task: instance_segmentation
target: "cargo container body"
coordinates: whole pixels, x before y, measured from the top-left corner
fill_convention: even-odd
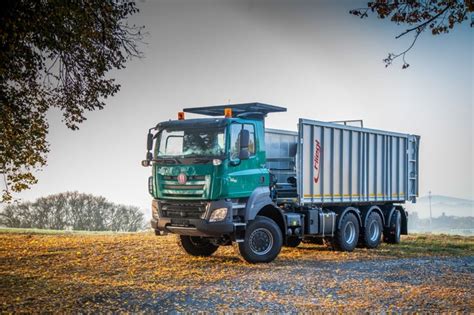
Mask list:
[[[267,167],[275,174],[278,185],[286,184],[288,177],[293,176],[297,179],[297,192],[291,199],[297,198],[300,205],[331,205],[381,203],[391,202],[396,203],[415,202],[418,194],[418,136],[371,129],[354,127],[324,122],[299,119],[298,132],[270,129],[266,130]],[[284,201],[288,194],[279,201]]]

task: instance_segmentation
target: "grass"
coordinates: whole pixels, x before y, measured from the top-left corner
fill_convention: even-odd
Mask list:
[[[436,256],[474,256],[474,237],[439,235],[416,235],[404,236],[400,245],[384,244],[376,250],[358,249],[351,253],[335,252],[323,246],[305,243],[296,248],[284,248],[274,263],[263,265],[251,265],[240,261],[231,247],[222,247],[211,257],[193,257],[183,254],[176,244],[175,236],[156,237],[152,232],[132,233],[74,232],[0,229],[0,312],[54,312],[65,313],[81,311],[88,312],[133,312],[142,310],[145,305],[160,305],[151,312],[182,311],[191,311],[198,307],[205,310],[207,306],[194,305],[192,301],[212,301],[213,305],[221,305],[222,311],[233,304],[231,311],[261,310],[276,305],[289,308],[297,304],[298,310],[325,310],[333,312],[365,310],[386,311],[403,309],[404,305],[419,305],[420,309],[435,310],[439,309],[469,311],[472,307],[467,296],[472,288],[472,274],[468,273],[461,276],[451,273],[418,285],[409,285],[399,280],[388,283],[372,278],[361,281],[349,270],[344,269],[345,263],[362,263],[376,260],[385,261],[401,258]],[[335,271],[330,268],[326,275],[321,273],[321,268],[335,264]],[[336,299],[338,293],[348,295],[344,300]],[[365,270],[359,277],[367,277]],[[341,282],[338,277],[349,277]],[[390,308],[387,301],[396,306]]]
[[[59,234],[59,235],[63,234],[67,235],[68,234],[91,235],[102,235],[125,234],[134,233],[132,232],[124,232],[102,231],[93,231],[65,230],[40,229],[32,228],[12,228],[0,227],[0,233],[26,234],[44,234],[46,235],[51,234],[55,235]],[[136,232],[139,233],[141,232]]]
[[[474,236],[464,236],[440,234],[413,234],[406,236],[402,236],[402,240],[400,244],[393,245],[389,244],[383,244],[380,248],[376,250],[379,254],[403,258],[404,257],[438,256],[470,256],[474,255]]]
[[[416,234],[402,236],[402,242],[396,245],[384,244],[376,250],[370,250],[378,255],[400,257],[410,257],[431,256],[435,255],[444,256],[467,256],[474,255],[474,236],[468,236],[441,234]],[[22,228],[4,228],[0,227],[0,234],[5,233],[21,234],[67,235],[115,235],[151,233],[150,231],[130,232],[96,231],[72,231]]]

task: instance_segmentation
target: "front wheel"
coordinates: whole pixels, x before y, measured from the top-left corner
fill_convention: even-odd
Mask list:
[[[193,256],[209,256],[213,254],[217,250],[219,246],[212,244],[208,239],[200,237],[180,235],[178,238],[178,245],[187,253]]]
[[[272,220],[266,217],[258,216],[246,227],[244,242],[238,243],[238,251],[241,257],[246,261],[250,263],[267,263],[272,261],[279,255],[283,241],[282,233],[278,225]]]

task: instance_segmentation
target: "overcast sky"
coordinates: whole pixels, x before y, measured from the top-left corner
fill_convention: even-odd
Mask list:
[[[79,131],[70,131],[61,122],[60,112],[49,112],[51,149],[48,166],[38,174],[39,184],[18,196],[24,200],[31,200],[45,195],[74,190],[106,196],[111,201],[148,208],[151,200],[147,190],[147,179],[151,169],[141,167],[140,162],[145,156],[146,133],[148,128],[163,120],[174,119],[183,107],[259,101],[287,107],[289,112],[269,115],[267,127],[295,130],[299,117],[323,120],[364,119],[364,126],[421,135],[420,194],[425,195],[430,190],[435,194],[473,199],[473,35],[467,23],[450,34],[434,37],[427,33],[421,36],[414,49],[407,57],[410,67],[402,71],[400,62],[386,69],[382,61],[389,52],[398,52],[408,46],[412,35],[397,40],[393,38],[406,28],[371,17],[361,20],[347,13],[351,8],[363,6],[367,1],[271,1],[173,1],[139,1],[140,13],[132,18],[133,23],[145,25],[149,35],[143,48],[145,59],[131,61],[126,69],[111,74],[122,84],[121,92],[108,101],[105,110],[90,113]]]

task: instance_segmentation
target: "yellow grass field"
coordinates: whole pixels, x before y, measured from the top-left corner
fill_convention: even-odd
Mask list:
[[[158,237],[149,232],[128,234],[61,233],[45,234],[7,230],[0,233],[0,308],[2,312],[78,312],[115,311],[138,312],[192,311],[368,311],[452,311],[473,312],[474,237],[417,235],[404,237],[400,245],[383,245],[377,250],[356,249],[353,253],[336,252],[319,245],[303,244],[296,248],[284,248],[277,260],[270,264],[252,265],[239,260],[231,247],[222,247],[210,258],[198,258],[185,255],[176,244],[175,236]]]

